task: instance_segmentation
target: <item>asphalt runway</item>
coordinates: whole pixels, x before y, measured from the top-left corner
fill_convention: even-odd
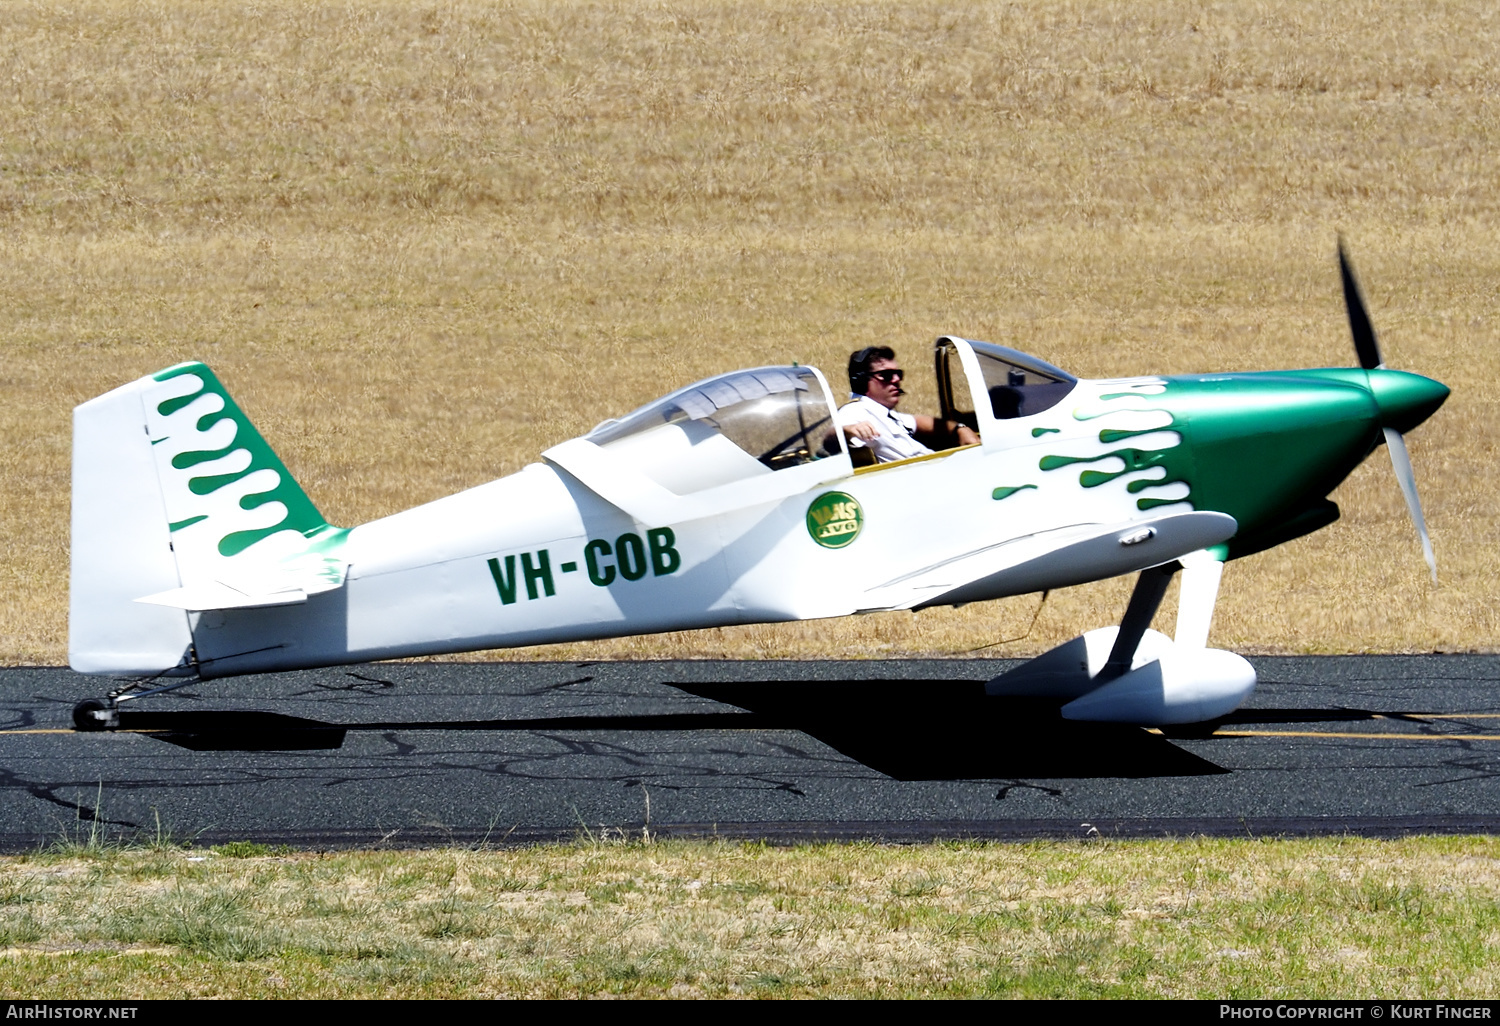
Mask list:
[[[718,836],[769,840],[1083,837],[1091,836],[1491,833],[1500,828],[1500,656],[1254,658],[1261,682],[1252,700],[1207,740],[1174,740],[1138,728],[1067,724],[1047,710],[985,698],[981,684],[1012,661],[722,662],[387,664],[205,682],[124,706],[119,732],[75,733],[71,707],[109,684],[56,668],[0,669],[0,849],[16,852],[68,839],[148,840],[159,835],[202,844],[244,840],[318,847],[518,843],[579,836]]]

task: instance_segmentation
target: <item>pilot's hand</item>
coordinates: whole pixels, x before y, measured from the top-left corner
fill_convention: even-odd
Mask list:
[[[875,439],[879,433],[875,425],[868,421],[858,421],[841,426],[847,438],[868,441]]]
[[[959,445],[967,445],[978,444],[980,440],[976,432],[965,425],[957,425],[956,434]]]

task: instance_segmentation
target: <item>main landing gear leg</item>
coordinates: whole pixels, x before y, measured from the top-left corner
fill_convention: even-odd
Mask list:
[[[1183,574],[1179,597],[1177,623],[1173,645],[1179,649],[1205,649],[1223,570],[1223,563],[1208,553],[1199,551],[1167,564],[1141,571],[1106,664],[1095,679],[1100,684],[1129,672],[1140,642],[1159,608],[1171,579],[1181,569]]]
[[[1071,701],[1129,673],[1142,642],[1179,564],[1174,562],[1140,572],[1120,627],[1101,628],[1071,640],[989,681],[985,690],[992,696],[1046,698]],[[1151,647],[1165,640],[1153,634]]]
[[[73,720],[76,731],[93,732],[118,729],[120,725],[119,708],[122,703],[170,691],[202,682],[195,676],[156,687],[146,688],[151,680],[132,682],[109,693],[103,699],[90,699],[79,702],[73,709]]]
[[[1174,643],[1180,649],[1205,649],[1225,564],[1206,551],[1199,551],[1180,558],[1179,562],[1183,570]]]
[[[1223,565],[1210,552],[1202,551],[1140,573],[1120,627],[1100,628],[1068,642],[988,682],[986,692],[993,696],[1057,700],[1063,719],[1156,726],[1180,734],[1210,734],[1217,719],[1233,711],[1249,696],[1257,682],[1254,668],[1238,655],[1205,647]],[[1176,640],[1148,629],[1177,570],[1184,570]]]
[[[1148,569],[1140,573],[1123,619],[1106,663],[1094,679],[1097,685],[1122,676],[1128,672],[1144,635],[1159,608],[1169,584],[1179,567],[1176,561],[1162,566]]]

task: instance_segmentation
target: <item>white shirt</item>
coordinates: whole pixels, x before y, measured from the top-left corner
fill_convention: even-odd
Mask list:
[[[835,416],[839,427],[863,421],[871,422],[878,432],[877,437],[868,441],[852,438],[848,440],[851,448],[870,447],[878,464],[928,454],[933,451],[915,439],[916,421],[914,416],[891,410],[867,396],[855,395],[853,401],[840,408]]]

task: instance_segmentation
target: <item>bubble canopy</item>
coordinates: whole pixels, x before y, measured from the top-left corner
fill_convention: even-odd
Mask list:
[[[839,436],[834,429],[832,400],[826,383],[817,369],[803,366],[771,366],[731,372],[689,385],[623,416],[597,425],[584,439],[606,449],[633,450],[649,436],[658,436],[662,427],[677,427],[693,449],[710,442],[711,435],[724,438],[767,470],[773,471],[808,463],[843,452]]]

